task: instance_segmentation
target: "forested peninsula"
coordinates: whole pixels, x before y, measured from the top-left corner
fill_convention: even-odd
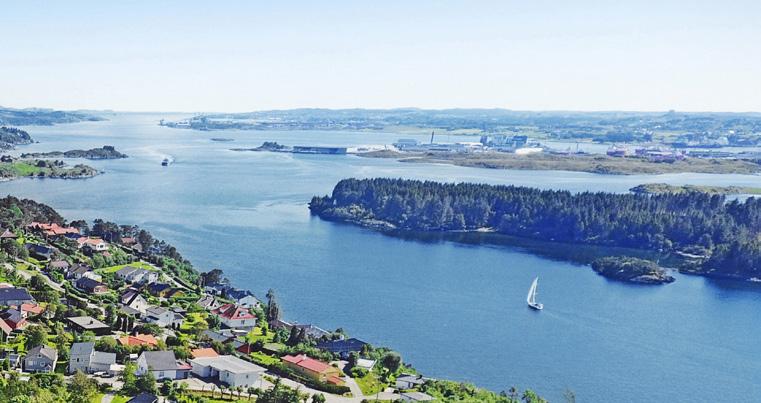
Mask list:
[[[330,196],[313,197],[309,205],[310,211],[324,219],[354,223],[387,231],[490,231],[508,235],[551,241],[622,247],[674,252],[689,258],[680,269],[686,272],[708,276],[749,280],[761,279],[761,200],[756,198],[728,201],[723,195],[702,193],[624,194],[557,191],[524,187],[463,183],[458,184],[411,180],[378,178],[374,179],[346,179],[339,182]]]

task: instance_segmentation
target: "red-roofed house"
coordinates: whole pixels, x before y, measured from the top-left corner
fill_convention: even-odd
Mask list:
[[[69,234],[79,234],[79,229],[72,227],[63,227],[55,223],[50,224],[46,223],[34,222],[28,225],[28,229],[29,228],[37,231],[48,237],[61,236]]]
[[[340,378],[341,374],[340,370],[326,363],[314,359],[302,354],[294,356],[288,355],[282,358],[282,359],[286,366],[303,375],[315,380],[336,385],[344,385],[345,381]]]
[[[23,303],[20,307],[20,311],[28,316],[29,314],[33,315],[37,315],[41,314],[44,310],[44,308],[40,306],[35,303]]]
[[[86,247],[94,251],[100,252],[108,250],[108,243],[102,239],[98,238],[81,237],[77,239],[78,248],[84,248]]]
[[[4,335],[2,339],[3,340],[5,340],[5,336],[6,337],[12,333],[13,329],[11,326],[2,319],[0,319],[0,332]]]
[[[243,307],[233,304],[225,304],[214,310],[211,312],[220,318],[221,323],[230,328],[252,328],[256,326],[256,316],[250,312],[248,308]]]
[[[155,346],[159,345],[157,339],[153,336],[149,334],[138,334],[134,336],[129,335],[125,336],[118,339],[119,343],[125,346],[137,346],[142,345]]]
[[[195,349],[191,350],[191,354],[193,358],[198,358],[215,357],[219,356],[217,352],[214,349],[210,348],[198,348],[200,349]]]

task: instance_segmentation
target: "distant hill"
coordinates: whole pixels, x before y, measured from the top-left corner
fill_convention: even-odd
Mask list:
[[[100,121],[105,119],[86,112],[70,111],[61,111],[49,109],[39,109],[35,108],[25,109],[17,109],[0,107],[0,125],[12,125],[16,126],[27,125],[50,125],[64,123],[71,123],[83,121]]]

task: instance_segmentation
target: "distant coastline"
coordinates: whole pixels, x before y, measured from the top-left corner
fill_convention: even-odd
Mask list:
[[[585,172],[599,174],[631,175],[636,174],[695,173],[728,174],[761,174],[761,164],[748,160],[718,159],[689,159],[672,162],[656,162],[637,157],[616,158],[603,155],[562,155],[540,154],[520,155],[512,153],[493,152],[471,153],[458,153],[432,152],[424,153],[385,151],[376,151],[357,155],[368,158],[393,158],[406,163],[440,163],[468,167],[497,169],[540,170],[555,170]]]

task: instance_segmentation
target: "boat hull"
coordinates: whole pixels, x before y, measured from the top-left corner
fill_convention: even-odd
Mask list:
[[[531,309],[538,310],[542,310],[543,308],[543,304],[539,303],[529,303],[528,305]]]

